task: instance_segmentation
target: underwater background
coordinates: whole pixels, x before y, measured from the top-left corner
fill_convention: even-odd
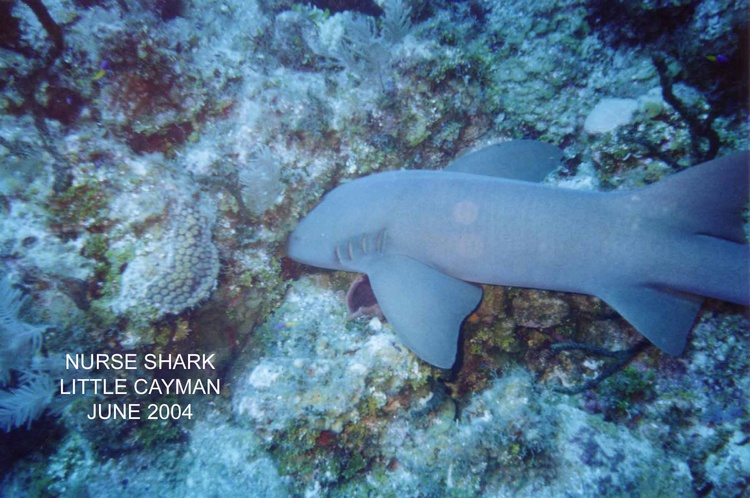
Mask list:
[[[463,326],[461,367],[451,372],[430,367],[402,345],[387,323],[373,316],[347,321],[346,291],[357,275],[302,266],[284,256],[288,234],[327,192],[348,179],[395,169],[440,169],[466,150],[510,139],[531,138],[555,144],[564,151],[563,167],[546,182],[569,188],[607,191],[640,187],[701,162],[748,147],[748,5],[742,0],[348,0],[133,0],[13,0],[0,2],[0,450],[1,496],[96,497],[142,496],[386,496],[403,497],[540,496],[747,497],[750,489],[750,331],[746,307],[708,300],[681,357],[671,357],[648,345],[616,312],[594,297],[485,285],[482,304]]]

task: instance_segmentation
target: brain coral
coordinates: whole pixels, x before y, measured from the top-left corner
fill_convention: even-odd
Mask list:
[[[113,306],[118,312],[145,306],[157,312],[157,318],[167,314],[176,314],[196,304],[208,296],[215,287],[219,269],[218,251],[212,240],[212,234],[209,220],[195,209],[179,205],[171,209],[166,228],[161,234],[156,236],[137,252],[135,259],[129,264],[122,276],[122,284],[119,302]]]

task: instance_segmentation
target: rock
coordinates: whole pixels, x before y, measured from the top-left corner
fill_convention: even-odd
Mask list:
[[[621,126],[632,122],[635,111],[640,107],[637,100],[631,99],[605,98],[601,100],[592,110],[586,118],[584,125],[584,130],[589,134],[598,134],[610,132]]]
[[[523,290],[520,295],[514,298],[512,302],[513,310],[513,315],[519,325],[531,328],[546,328],[558,325],[566,318],[570,311],[570,307],[565,301],[546,292],[533,290]]]

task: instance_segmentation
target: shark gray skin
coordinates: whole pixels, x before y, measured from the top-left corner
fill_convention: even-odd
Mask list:
[[[403,342],[422,359],[440,368],[451,368],[455,361],[461,323],[481,301],[482,291],[475,283],[512,286],[588,294],[600,297],[660,349],[672,355],[680,355],[705,296],[747,306],[750,299],[750,252],[745,237],[741,215],[748,201],[748,152],[740,152],[689,168],[652,185],[627,191],[599,192],[573,190],[537,183],[559,165],[560,151],[552,145],[526,140],[491,146],[461,158],[442,171],[413,170],[378,173],[354,180],[332,190],[299,224],[290,237],[287,254],[295,260],[312,266],[367,274],[384,315]]]

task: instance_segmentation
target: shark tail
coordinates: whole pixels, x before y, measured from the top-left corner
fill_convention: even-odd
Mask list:
[[[644,215],[656,220],[666,245],[672,243],[681,249],[671,258],[667,275],[642,275],[642,281],[601,290],[597,295],[614,308],[640,332],[659,348],[672,355],[681,354],[705,296],[745,305],[750,304],[750,248],[747,244],[742,217],[750,196],[750,154],[746,151],[733,154],[692,167],[638,191],[635,196]]]
[[[750,152],[742,151],[697,165],[663,180],[644,189],[645,194],[651,196],[654,205],[668,212],[680,226],[682,230],[696,234],[710,236],[742,244],[746,244],[742,215],[748,204],[750,193]]]

